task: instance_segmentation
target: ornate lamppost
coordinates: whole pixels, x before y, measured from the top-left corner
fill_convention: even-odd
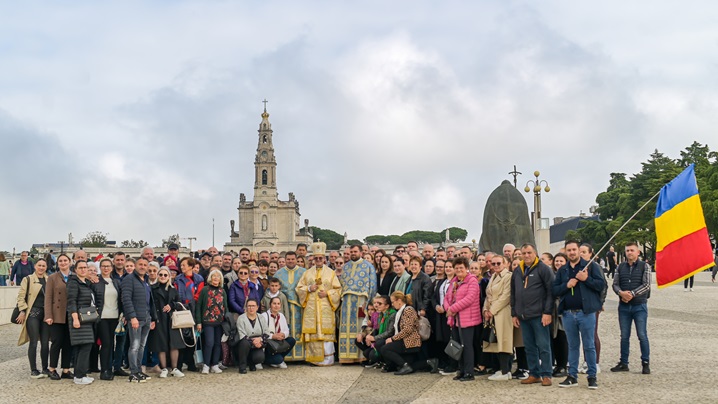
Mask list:
[[[533,189],[534,195],[534,210],[532,213],[532,227],[535,238],[539,226],[538,222],[541,217],[541,201],[542,183],[544,187],[543,191],[550,192],[550,187],[547,181],[539,179],[540,174],[539,170],[534,172],[535,179],[527,181],[524,191],[528,193]]]

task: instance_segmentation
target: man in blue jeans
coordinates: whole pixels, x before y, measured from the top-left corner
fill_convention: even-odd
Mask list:
[[[145,382],[150,377],[141,371],[141,363],[149,331],[155,327],[156,315],[150,289],[145,275],[149,266],[149,261],[142,257],[137,259],[135,269],[132,273],[124,277],[122,281],[122,301],[125,318],[128,322],[127,331],[130,343],[129,344],[128,359],[130,367],[129,382]]]
[[[612,372],[629,371],[628,362],[630,347],[631,326],[634,321],[641,351],[642,374],[650,374],[650,348],[647,333],[647,301],[650,296],[651,267],[646,263],[638,259],[639,255],[638,245],[634,243],[628,243],[625,248],[627,261],[620,264],[616,272],[613,282],[613,290],[621,299],[618,309],[621,337],[620,350],[620,361],[615,367],[611,368]]]
[[[569,262],[558,270],[553,286],[553,294],[560,299],[557,314],[562,315],[563,325],[567,336],[568,346],[569,374],[563,382],[559,383],[559,387],[572,387],[577,385],[578,366],[581,345],[583,341],[585,359],[588,366],[588,389],[598,389],[596,377],[597,370],[596,363],[596,350],[594,337],[596,326],[596,312],[601,309],[601,293],[604,289],[606,284],[602,274],[602,270],[596,262],[589,263],[580,257],[579,250],[579,242],[572,240],[565,242],[565,249]]]
[[[514,327],[521,327],[529,370],[529,377],[520,383],[527,384],[540,383],[544,386],[552,386],[552,365],[551,342],[549,326],[551,324],[554,305],[554,298],[552,294],[552,287],[554,279],[553,270],[538,259],[535,246],[531,244],[524,244],[521,248],[523,262],[513,271],[511,285],[511,311]]]

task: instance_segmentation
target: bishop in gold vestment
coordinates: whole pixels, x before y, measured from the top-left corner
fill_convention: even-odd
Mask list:
[[[336,324],[335,312],[340,305],[341,293],[341,285],[333,270],[324,264],[326,247],[321,248],[324,243],[315,243],[312,245],[314,265],[304,273],[296,288],[298,299],[303,308],[302,325],[302,335],[305,346],[305,360],[321,367],[334,364],[334,348]]]

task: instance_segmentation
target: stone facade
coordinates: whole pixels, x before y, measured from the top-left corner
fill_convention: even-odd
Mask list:
[[[229,243],[225,244],[224,250],[228,251],[246,247],[253,251],[267,250],[274,251],[294,251],[298,243],[312,244],[312,236],[308,231],[308,219],[302,228],[299,209],[299,203],[291,191],[287,201],[279,201],[278,196],[276,178],[276,170],[277,166],[272,139],[273,131],[265,105],[258,131],[258,143],[254,165],[254,200],[248,202],[244,193],[240,194],[238,210],[238,228],[236,232],[234,220],[230,221],[231,230]]]

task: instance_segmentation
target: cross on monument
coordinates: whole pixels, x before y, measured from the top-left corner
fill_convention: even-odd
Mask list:
[[[522,174],[522,173],[517,171],[517,168],[515,164],[513,167],[513,171],[508,173],[509,175],[513,175],[514,179],[514,185],[516,189],[517,187],[517,176]]]
[[[262,101],[264,104],[264,112],[266,112],[266,108],[268,101],[267,102],[266,98]]]

